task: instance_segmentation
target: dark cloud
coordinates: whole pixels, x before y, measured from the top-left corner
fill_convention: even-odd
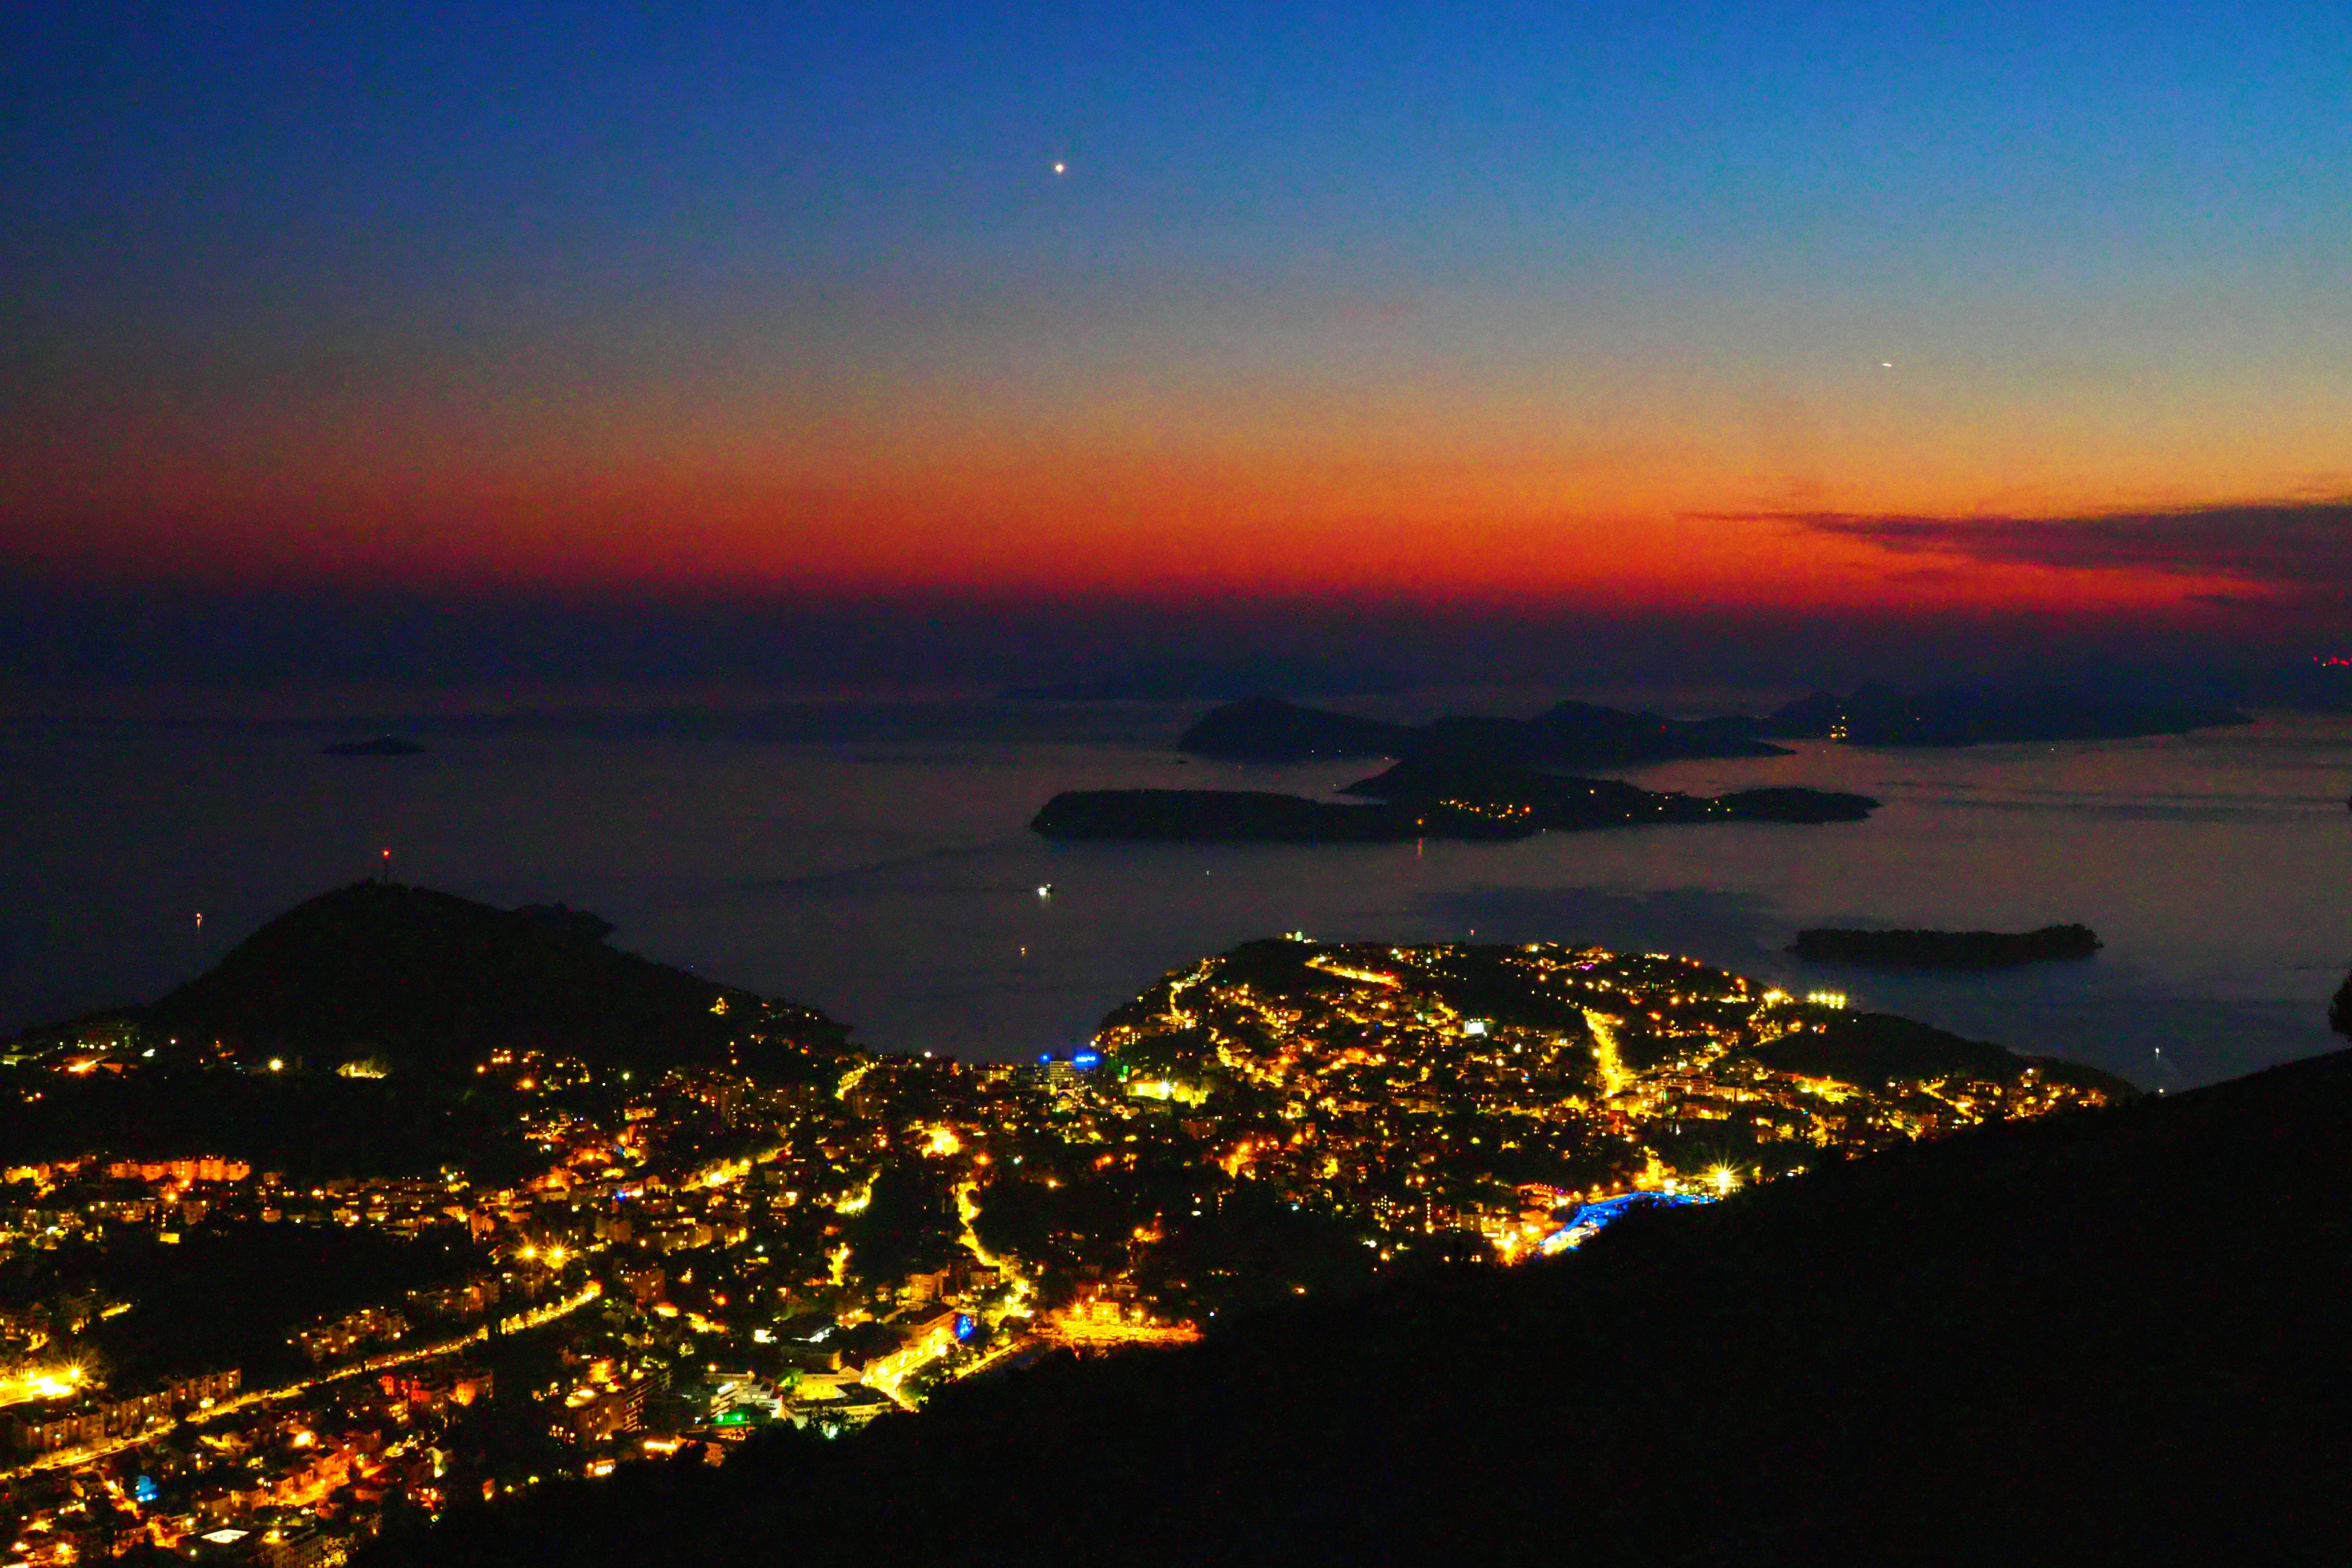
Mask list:
[[[2352,500],[2253,503],[2048,518],[1983,516],[1964,519],[1832,513],[1782,514],[1787,521],[1809,531],[1864,542],[1898,554],[1948,556],[1984,563],[2023,564],[2074,571],[2151,573],[2202,578],[2224,578],[2272,591],[2273,598],[2340,601],[2352,592]]]

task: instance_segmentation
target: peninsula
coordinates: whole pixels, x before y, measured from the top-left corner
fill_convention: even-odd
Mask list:
[[[1891,930],[1819,928],[1801,931],[1789,951],[1809,960],[1894,968],[1960,970],[2010,967],[2038,962],[2090,958],[2103,946],[2091,928],[2079,924],[2059,924],[2022,932],[1984,931]]]
[[[1402,841],[1419,838],[1512,839],[1530,836],[1538,827],[1523,820],[1490,816],[1448,805],[1423,812],[1383,805],[1348,805],[1269,792],[1159,789],[1069,791],[1051,798],[1032,821],[1032,830],[1049,838],[1149,841],[1361,843]]]
[[[1758,821],[1819,823],[1863,820],[1881,804],[1871,796],[1790,786],[1757,788],[1713,797],[1648,790],[1617,780],[1556,774],[1474,757],[1425,755],[1408,758],[1373,777],[1347,785],[1342,792],[1424,811],[1448,808],[1493,820],[1527,822],[1536,828],[1575,830],[1654,822]]]
[[[1793,788],[1757,789],[1712,797],[1644,790],[1622,781],[1549,774],[1496,763],[1412,759],[1342,791],[1381,803],[1358,806],[1268,792],[1161,789],[1066,792],[1051,799],[1032,822],[1033,832],[1053,838],[1195,841],[1379,842],[1421,838],[1517,839],[1548,829],[1573,831],[1630,826],[1744,821],[1820,823],[1862,820],[1880,804],[1868,796]]]

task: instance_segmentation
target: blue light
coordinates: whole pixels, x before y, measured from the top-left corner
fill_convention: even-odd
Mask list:
[[[137,1477],[133,1489],[133,1500],[142,1503],[154,1502],[159,1495],[158,1485],[152,1477],[142,1474]]]
[[[1038,1059],[1040,1064],[1050,1065],[1052,1058],[1050,1052],[1040,1056]]]
[[[1646,1206],[1678,1206],[1712,1201],[1704,1194],[1637,1192],[1581,1205],[1565,1226],[1544,1237],[1538,1246],[1538,1252],[1549,1256],[1580,1245],[1585,1240],[1633,1208]]]
[[[1099,1054],[1092,1052],[1081,1052],[1076,1054],[1073,1058],[1075,1066],[1083,1068],[1097,1066],[1101,1058]]]
[[[969,1340],[976,1331],[978,1327],[977,1320],[970,1314],[959,1313],[955,1321],[954,1330],[955,1338],[960,1342]]]

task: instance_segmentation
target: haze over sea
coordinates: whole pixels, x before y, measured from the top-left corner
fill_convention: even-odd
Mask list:
[[[982,700],[803,701],[536,713],[176,722],[26,719],[0,725],[0,788],[12,816],[0,888],[0,1032],[155,995],[208,965],[262,921],[316,891],[373,874],[389,846],[394,877],[505,904],[562,900],[614,921],[616,944],[835,1013],[873,1047],[1000,1059],[1070,1047],[1154,976],[1243,940],[1297,929],[1319,938],[1577,942],[1687,954],[1800,991],[1824,987],[1977,1037],[2082,1059],[2147,1085],[2181,1088],[2328,1048],[2325,1005],[2352,949],[2352,715],[2263,714],[2255,724],[2177,738],[1895,752],[1800,742],[1798,755],[1621,770],[1644,786],[1707,792],[1778,782],[1866,792],[1886,805],[1858,826],[1732,825],[1545,835],[1517,843],[1320,847],[1048,844],[1026,822],[1059,789],[1157,785],[1329,791],[1378,765],[1238,766],[1180,758],[1169,742],[1206,704],[1055,704]],[[2095,960],[1982,975],[1901,975],[1799,963],[1783,950],[1800,926],[1830,923],[2013,929],[2079,920],[2107,942]],[[1535,711],[1551,693],[1420,696],[1383,711]],[[414,758],[325,758],[321,746],[393,729],[429,748]]]

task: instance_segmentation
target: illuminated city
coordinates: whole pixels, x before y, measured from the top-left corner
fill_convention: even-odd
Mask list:
[[[2352,904],[2352,6],[2180,5],[16,5],[0,75],[0,1568],[1247,1567],[1790,1568],[2346,1560]]]
[[[1013,1067],[810,1045],[798,1013],[719,997],[709,1012],[740,1026],[728,1049],[776,1069],[673,1068],[650,1079],[531,1049],[499,1049],[475,1065],[529,1155],[509,1180],[464,1171],[298,1181],[237,1156],[110,1148],[5,1171],[7,1495],[22,1521],[14,1560],[46,1567],[149,1542],[190,1553],[268,1551],[271,1563],[338,1563],[358,1541],[451,1506],[733,1442],[780,1423],[833,1436],[921,1404],[940,1384],[1066,1351],[1088,1355],[1188,1342],[1234,1314],[1444,1264],[1509,1264],[1572,1248],[1633,1206],[1715,1201],[1827,1162],[1996,1120],[2029,1118],[2128,1092],[2098,1074],[1847,1011],[1836,994],[1797,999],[1685,959],[1568,947],[1321,945],[1298,935],[1252,943],[1174,973],[1111,1016],[1089,1047]],[[135,1284],[141,1258],[227,1268],[239,1250],[309,1236],[330,1260],[365,1242],[413,1282],[369,1296],[355,1267],[347,1290],[246,1364],[217,1364],[192,1329],[183,1357]],[[37,1098],[58,1079],[139,1079],[187,1056],[124,1027],[18,1049],[8,1092]],[[211,1049],[204,1072],[287,1079],[288,1058]],[[108,1370],[114,1325],[153,1338],[152,1365]]]

